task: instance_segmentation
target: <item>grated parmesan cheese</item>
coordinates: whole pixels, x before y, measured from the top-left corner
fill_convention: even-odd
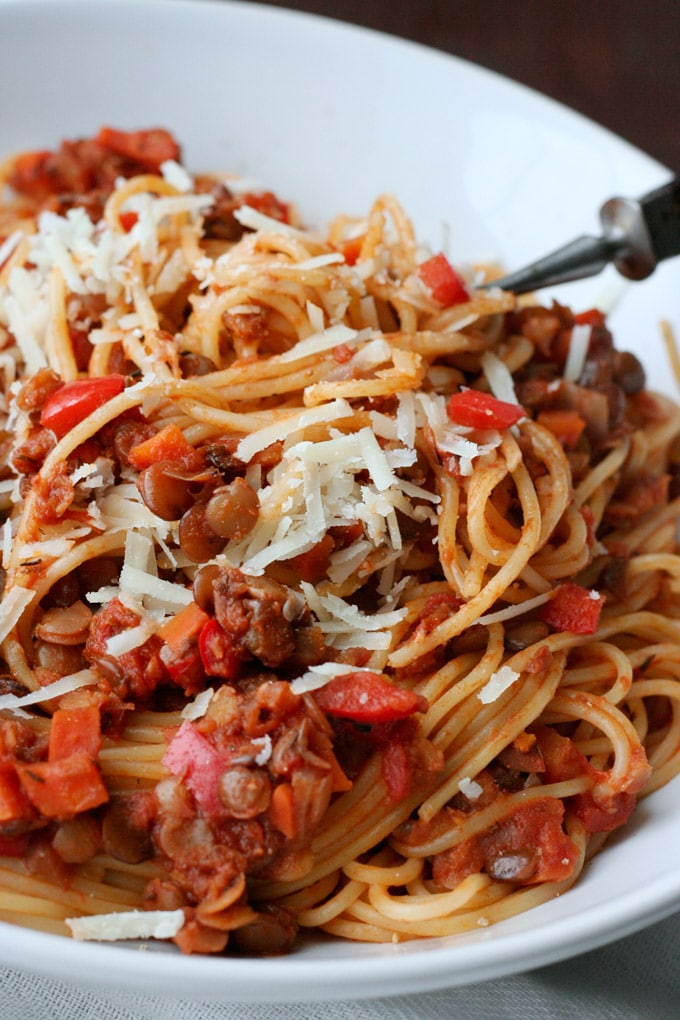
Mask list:
[[[585,324],[576,324],[572,329],[567,357],[564,365],[563,377],[565,381],[577,383],[583,371],[587,355],[592,331],[590,326]]]
[[[383,609],[374,614],[365,614],[356,606],[333,594],[323,595],[317,592],[309,582],[302,582],[301,586],[311,612],[313,613],[325,638],[327,646],[342,650],[355,647],[361,647],[372,650],[389,649],[393,636],[393,628],[403,620],[407,612],[405,608],[390,611]]]
[[[273,232],[294,235],[300,233],[297,229],[288,224],[274,218],[267,216],[250,206],[244,204],[237,208],[234,213],[235,219],[244,226],[255,231]]]
[[[191,177],[183,166],[174,160],[166,160],[160,166],[160,170],[163,177],[168,183],[178,191],[183,192],[190,192],[193,188],[193,182]]]
[[[489,351],[485,351],[481,360],[482,366],[493,395],[497,399],[509,403],[518,405],[518,402],[511,373],[504,362],[496,355]]]
[[[301,340],[288,350],[279,356],[279,362],[287,363],[334,348],[340,344],[355,344],[359,338],[364,335],[367,331],[361,333],[340,323],[326,329],[322,329],[303,340]]]
[[[115,941],[133,939],[168,939],[178,934],[185,922],[184,910],[179,909],[170,911],[129,911],[70,918],[66,918],[65,922],[70,929],[73,936],[76,940]]]
[[[484,791],[481,785],[468,777],[463,777],[459,782],[459,790],[468,800],[473,801],[478,799]]]
[[[27,706],[38,704],[64,695],[82,687],[96,684],[97,678],[91,669],[84,669],[76,673],[65,676],[35,691],[19,696],[8,694],[0,696],[0,709],[21,709]]]
[[[4,640],[18,622],[23,613],[32,601],[35,595],[35,591],[17,585],[11,588],[3,597],[0,603],[0,642]]]
[[[215,692],[212,688],[208,688],[201,692],[190,702],[185,705],[181,712],[182,718],[191,721],[195,721],[204,716]]]
[[[0,245],[0,267],[8,260],[17,247],[24,236],[23,230],[17,229],[10,234]]]
[[[271,737],[268,733],[259,738],[254,738],[251,742],[252,745],[261,749],[255,758],[255,763],[260,766],[262,766],[268,762],[271,757],[273,748]]]
[[[502,666],[499,670],[494,673],[484,687],[480,689],[477,695],[478,699],[484,704],[489,704],[494,702],[519,679],[520,674],[516,672],[507,666]]]
[[[240,441],[236,450],[236,456],[245,463],[249,462],[256,454],[279,440],[290,438],[295,433],[315,424],[334,421],[352,415],[352,409],[348,402],[343,399],[338,399],[327,404],[292,415],[288,418],[273,425],[266,426],[250,434]]]
[[[290,686],[292,693],[300,695],[322,688],[335,677],[362,671],[356,667],[345,663],[333,662],[325,662],[314,666],[310,666],[306,672],[292,681]]]
[[[488,625],[509,620],[532,610],[545,603],[551,599],[553,594],[552,590],[547,592],[542,593],[515,605],[508,606],[503,609],[490,613],[478,618],[476,622],[483,625]]]

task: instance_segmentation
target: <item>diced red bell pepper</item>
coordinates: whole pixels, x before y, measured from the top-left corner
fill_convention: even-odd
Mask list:
[[[596,308],[592,308],[576,314],[574,316],[574,322],[581,325],[600,326],[604,326],[606,323],[606,316],[602,311]]]
[[[125,376],[117,374],[107,376],[79,379],[66,383],[50,394],[46,400],[41,413],[41,424],[55,433],[59,440],[98,408],[122,392],[125,386]]]
[[[94,139],[96,143],[120,156],[131,160],[150,172],[157,173],[162,163],[168,160],[178,161],[180,157],[180,149],[178,144],[168,131],[158,128],[134,131],[122,131],[104,125]]]
[[[527,416],[525,409],[519,405],[499,400],[490,394],[469,388],[454,394],[450,397],[447,406],[447,413],[450,420],[460,426],[482,429],[507,429]]]
[[[388,743],[384,750],[381,765],[381,771],[390,798],[395,801],[401,801],[411,792],[413,780],[412,771],[409,762],[407,748],[401,743]]]
[[[424,261],[418,268],[418,275],[436,302],[446,308],[470,300],[470,296],[461,278],[443,253],[439,253]]]
[[[313,693],[319,708],[328,715],[348,719],[365,724],[387,723],[406,718],[414,713],[427,711],[428,705],[426,699],[412,691],[396,687],[379,674],[368,671],[358,671],[336,677],[323,687]]]
[[[169,771],[183,782],[193,795],[198,805],[209,815],[225,814],[225,810],[218,797],[218,781],[228,764],[223,756],[214,746],[188,719],[181,725],[172,739],[162,760],[163,764]]]
[[[138,213],[131,211],[124,211],[119,214],[119,220],[122,228],[125,232],[129,232],[138,220]]]
[[[48,761],[54,761],[65,758],[79,751],[84,752],[95,760],[101,747],[101,719],[99,710],[95,705],[68,709],[59,709],[53,714],[49,738]]]
[[[591,634],[596,632],[599,625],[600,615],[605,599],[599,592],[586,589],[571,581],[559,585],[550,601],[544,606],[541,615],[543,621],[558,631],[580,634]]]
[[[170,424],[165,426],[149,438],[131,447],[127,455],[129,461],[133,467],[140,471],[162,461],[168,461],[181,466],[189,471],[196,471],[204,467],[204,460],[202,454],[193,447],[176,424]]]
[[[97,766],[86,752],[81,751],[55,761],[32,763],[17,763],[16,768],[23,787],[30,801],[44,817],[58,819],[67,818],[96,807],[108,801],[109,795]]]
[[[211,619],[202,628],[199,638],[199,651],[206,674],[211,677],[219,677],[230,680],[237,679],[241,672],[244,659],[240,651],[234,644],[228,633],[215,619]]]

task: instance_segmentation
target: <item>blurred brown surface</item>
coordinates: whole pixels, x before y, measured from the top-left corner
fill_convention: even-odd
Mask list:
[[[628,140],[674,170],[680,173],[680,0],[445,0],[264,0],[272,5],[308,11],[387,32],[438,48],[491,69],[538,90],[570,106]]]

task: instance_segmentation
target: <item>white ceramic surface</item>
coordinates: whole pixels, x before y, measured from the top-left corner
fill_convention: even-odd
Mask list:
[[[379,192],[394,191],[414,219],[419,236],[438,247],[447,242],[454,261],[494,257],[511,269],[580,233],[596,231],[598,205],[613,194],[634,196],[666,179],[668,171],[618,138],[551,101],[476,67],[423,48],[330,21],[251,4],[187,0],[0,0],[0,152],[54,145],[63,137],[83,137],[105,122],[125,128],[165,125],[182,141],[186,163],[194,169],[225,168],[254,178],[297,203],[308,223],[323,224],[338,210],[362,215]],[[173,951],[78,943],[0,925],[0,958],[4,963],[87,984],[140,990],[201,1000],[314,1000],[396,994],[479,981],[566,958],[636,930],[680,908],[680,787],[677,781],[639,805],[634,821],[590,866],[576,888],[558,900],[495,927],[459,937],[390,946],[368,946],[317,940],[282,959],[238,960],[179,956]],[[613,270],[592,281],[555,289],[558,299],[578,307],[615,302],[612,320],[619,345],[642,353],[652,385],[668,390],[670,378],[659,339],[658,320],[667,317],[680,329],[679,261],[662,265],[647,283],[624,286]]]

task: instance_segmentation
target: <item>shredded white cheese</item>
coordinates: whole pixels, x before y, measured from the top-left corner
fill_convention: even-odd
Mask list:
[[[478,799],[484,791],[481,785],[468,777],[463,777],[459,782],[459,790],[468,800],[473,801]]]
[[[513,404],[518,404],[511,373],[503,361],[490,351],[485,351],[481,360],[482,366],[493,395],[496,399]]]
[[[255,738],[251,741],[252,745],[261,749],[255,758],[255,763],[260,766],[262,766],[268,762],[271,757],[272,751],[272,741],[269,734],[265,734],[263,737]]]
[[[18,622],[23,613],[35,596],[35,591],[19,586],[14,586],[4,595],[0,604],[0,642],[4,640]]]
[[[64,695],[82,687],[94,685],[98,681],[91,669],[84,669],[76,673],[65,676],[56,681],[37,690],[21,696],[10,694],[0,696],[0,709],[21,709],[27,706],[38,704]]]
[[[201,692],[190,702],[185,705],[181,713],[182,718],[190,721],[194,721],[204,716],[212,699],[214,692],[212,688],[208,688]]]
[[[236,450],[236,456],[245,463],[249,462],[256,454],[279,440],[286,439],[294,434],[312,425],[324,422],[329,422],[352,415],[352,409],[348,402],[342,399],[332,401],[327,404],[293,415],[289,418],[258,430],[250,434],[240,441]]]
[[[490,613],[478,618],[477,624],[488,625],[509,620],[532,610],[545,603],[551,599],[553,594],[552,590],[545,593],[541,593],[533,597],[515,605],[508,606],[503,609]]]
[[[276,219],[265,215],[252,207],[245,204],[235,210],[234,216],[243,226],[256,231],[270,232],[271,231],[278,233],[293,234],[299,233],[298,230],[290,225]]]
[[[341,323],[335,325],[317,332],[303,340],[301,340],[290,349],[279,356],[279,361],[286,363],[331,349],[341,344],[352,344],[356,342],[360,335],[358,331],[350,328]]]
[[[320,595],[309,582],[302,582],[301,586],[309,607],[316,618],[328,646],[338,649],[361,647],[368,649],[388,649],[394,636],[393,630],[403,619],[407,612],[405,608],[390,611],[381,610],[375,614],[365,614],[356,606],[333,594]]]
[[[24,234],[22,230],[17,229],[8,236],[0,246],[0,267],[12,254],[24,236]]]
[[[563,372],[563,377],[565,381],[577,383],[581,376],[587,355],[592,331],[590,325],[577,324],[572,328],[568,352]]]
[[[292,693],[300,695],[319,689],[336,677],[362,671],[354,666],[345,663],[331,662],[326,662],[311,667],[303,674],[292,681],[290,686]]]
[[[516,672],[507,666],[503,666],[493,674],[483,688],[481,688],[477,695],[478,699],[484,704],[489,704],[494,702],[519,679],[520,674]]]
[[[64,920],[76,940],[111,941],[134,939],[166,939],[174,937],[183,928],[185,917],[182,909],[168,911],[133,911],[68,918]]]

